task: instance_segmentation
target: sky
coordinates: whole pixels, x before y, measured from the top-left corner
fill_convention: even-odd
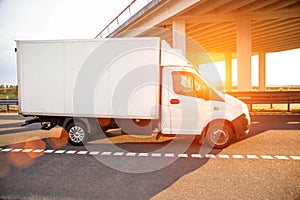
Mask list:
[[[300,49],[289,50],[280,52],[270,53],[266,53],[266,86],[300,86],[300,80],[299,76],[300,72]],[[200,66],[199,69],[211,82],[217,82],[225,80],[225,61],[218,62],[205,64]],[[251,68],[252,86],[258,86],[259,80],[258,81],[259,60],[258,55],[251,56]],[[238,85],[237,84],[237,59],[232,59],[232,81],[234,86]],[[212,73],[212,68],[219,72],[219,76],[213,76],[217,73]]]
[[[17,77],[16,56],[14,51],[15,45],[15,40],[24,40],[31,39],[35,40],[52,39],[76,39],[93,38],[114,18],[128,5],[133,1],[131,0],[0,0],[0,84],[17,84]]]
[[[8,84],[17,85],[17,75],[16,58],[14,50],[15,46],[15,40],[24,40],[31,39],[35,40],[44,39],[74,39],[93,38],[133,0],[0,0],[0,84]],[[270,54],[266,54],[266,65],[267,75],[266,79],[267,85],[300,85],[300,49],[289,51]],[[258,85],[258,59],[255,55],[252,59],[252,85]],[[220,74],[221,80],[225,79],[225,66],[224,62],[214,63]],[[236,60],[233,60],[233,84],[237,85]],[[204,71],[209,65],[199,68]],[[146,2],[148,0],[139,0]]]

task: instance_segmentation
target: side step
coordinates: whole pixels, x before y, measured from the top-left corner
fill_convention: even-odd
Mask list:
[[[25,126],[30,124],[42,122],[41,121],[39,118],[32,118],[34,119],[26,120],[24,124],[21,124],[21,126]]]
[[[43,122],[41,128],[41,130],[50,130],[56,126],[57,124],[56,123],[48,122]]]

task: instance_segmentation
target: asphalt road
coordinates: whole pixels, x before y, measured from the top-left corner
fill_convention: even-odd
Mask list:
[[[154,136],[146,138],[122,135],[119,130],[111,130],[107,137],[103,135],[96,135],[85,147],[76,147],[66,144],[66,138],[61,129],[56,128],[51,131],[40,131],[38,125],[19,127],[24,120],[24,117],[13,115],[0,115],[0,199],[141,199],[281,199],[300,199],[300,115],[252,115],[252,125],[249,135],[237,141],[226,149],[210,151],[202,145],[192,143],[192,138],[181,137],[175,138],[164,137],[157,141]]]

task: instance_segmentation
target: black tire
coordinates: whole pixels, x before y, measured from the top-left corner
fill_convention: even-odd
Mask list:
[[[218,149],[222,149],[230,145],[233,139],[233,132],[230,126],[224,122],[213,122],[208,126],[207,131],[205,137],[205,143],[207,143],[210,147]]]
[[[68,125],[67,130],[69,138],[69,143],[72,145],[77,146],[81,146],[87,143],[89,135],[87,131],[87,129],[83,122],[72,122]]]

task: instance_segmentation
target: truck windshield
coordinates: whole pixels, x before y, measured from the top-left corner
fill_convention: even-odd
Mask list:
[[[199,77],[211,88],[218,91],[219,92],[224,94],[225,92],[222,90],[218,89],[215,85],[215,84],[212,83],[201,74],[197,69],[197,68],[194,67],[194,69]]]
[[[202,80],[202,81],[206,83],[206,85],[210,88],[212,93],[211,92],[212,97],[215,97],[216,99],[220,99],[219,98],[223,100],[224,102],[225,97],[225,93],[223,91],[219,90],[209,81],[195,68],[194,69],[197,74]]]

